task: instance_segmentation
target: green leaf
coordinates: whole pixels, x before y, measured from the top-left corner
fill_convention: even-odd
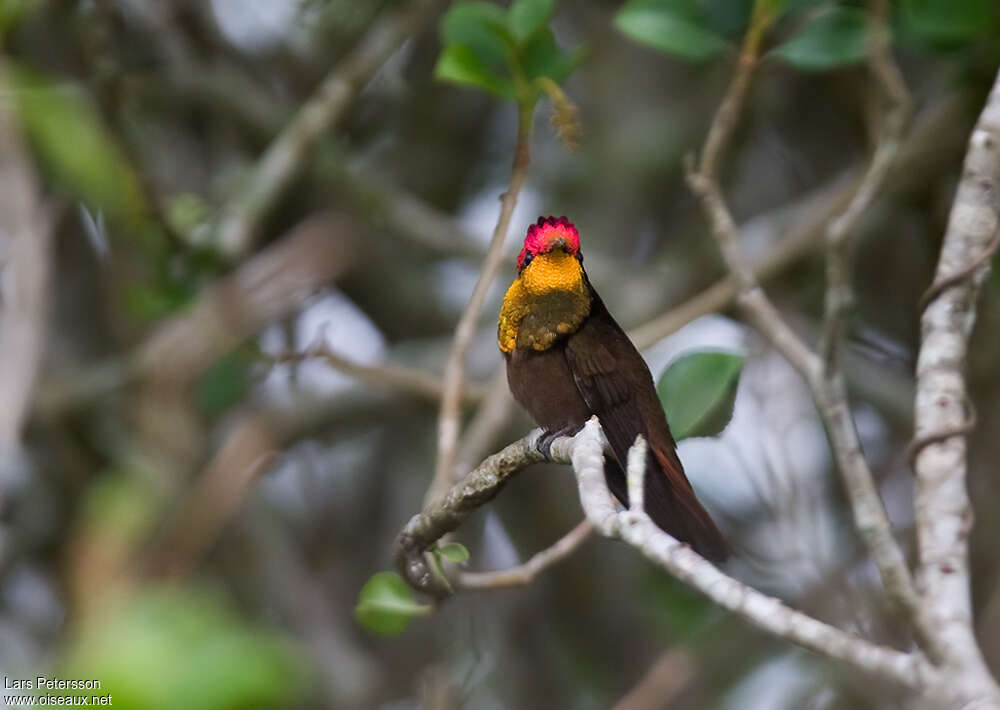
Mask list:
[[[869,24],[865,12],[859,8],[836,7],[817,16],[796,32],[793,36],[770,53],[796,68],[808,71],[825,71],[863,61],[867,55],[869,43]]]
[[[1000,10],[995,0],[902,0],[900,18],[904,28],[920,38],[933,42],[959,42],[989,33],[1000,24]]]
[[[372,576],[362,589],[359,596],[359,601],[355,608],[355,617],[368,630],[381,635],[395,635],[405,630],[414,617],[424,615],[431,611],[431,606],[417,603],[411,587],[395,572],[379,572]]]
[[[547,28],[533,36],[523,49],[521,59],[521,65],[525,75],[529,79],[534,79],[540,77],[547,77],[558,83],[568,77],[584,57],[584,48],[579,48],[571,52],[564,52],[557,47],[553,33]]]
[[[731,48],[730,43],[698,22],[690,10],[690,4],[685,2],[650,2],[646,0],[631,0],[615,15],[615,24],[625,35],[638,42],[672,55],[692,61],[703,61]]]
[[[662,375],[657,385],[657,390],[673,434],[678,441],[690,437],[713,436],[722,431],[732,416],[738,382],[744,360],[743,355],[714,351],[700,351],[687,354],[674,361]]]
[[[514,0],[509,9],[507,17],[509,29],[515,40],[520,44],[532,36],[546,24],[556,8],[554,0]]]
[[[513,84],[510,80],[491,71],[471,47],[463,44],[454,44],[445,48],[439,57],[434,72],[436,78],[461,85],[470,86],[485,90],[502,98],[512,99],[516,96]]]
[[[483,66],[495,71],[505,66],[510,52],[513,48],[514,42],[508,31],[506,14],[502,8],[489,2],[461,2],[452,6],[442,19],[440,26],[441,37],[446,51],[455,45],[465,45],[478,58]]]
[[[467,548],[461,544],[456,542],[450,542],[437,548],[437,550],[444,559],[456,564],[462,564],[466,562],[470,559],[470,554]]]
[[[138,184],[121,151],[102,123],[96,111],[82,91],[69,84],[56,84],[35,72],[20,68],[12,72],[15,101],[24,128],[47,173],[55,183],[81,201],[95,213],[99,210],[112,217],[135,218],[141,208],[141,195]]]

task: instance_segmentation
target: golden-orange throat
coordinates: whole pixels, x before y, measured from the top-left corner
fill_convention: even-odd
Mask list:
[[[534,257],[524,268],[508,289],[504,297],[498,324],[498,345],[503,352],[510,353],[516,348],[540,350],[548,349],[562,336],[575,332],[590,312],[591,299],[580,262],[576,256],[560,248]]]

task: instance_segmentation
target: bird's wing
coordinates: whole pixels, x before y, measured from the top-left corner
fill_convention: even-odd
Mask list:
[[[645,436],[651,452],[673,486],[680,491],[694,495],[675,451],[674,444],[644,360],[621,329],[610,319],[596,319],[592,316],[566,343],[566,357],[578,389],[591,411],[598,416],[613,453],[624,468],[629,449],[639,434]],[[646,379],[650,382],[642,382],[650,392],[641,391],[640,382]],[[643,409],[649,410],[644,417]]]
[[[568,364],[578,390],[592,413],[597,415],[615,457],[623,464],[627,459],[627,453],[638,434],[646,434],[645,427],[635,403],[635,394],[628,380],[619,369],[620,365],[606,345],[592,335],[593,331],[585,327],[568,339],[565,351]]]
[[[565,355],[578,389],[590,410],[599,417],[615,460],[604,468],[609,488],[627,506],[628,500],[624,470],[629,450],[638,434],[643,434],[649,445],[644,491],[646,511],[657,525],[681,540],[689,543],[703,555],[719,562],[729,554],[726,541],[696,497],[676,453],[675,445],[645,363],[622,330],[609,318],[586,324],[566,342]]]

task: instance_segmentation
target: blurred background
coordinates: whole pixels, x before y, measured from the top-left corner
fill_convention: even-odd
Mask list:
[[[421,505],[434,469],[440,378],[456,323],[472,292],[510,174],[518,115],[513,102],[434,78],[445,2],[369,0],[0,0],[0,410],[0,670],[9,680],[46,675],[100,680],[118,708],[606,708],[841,708],[909,706],[912,699],[764,635],[709,604],[619,543],[595,539],[523,588],[461,592],[397,636],[374,636],[353,618],[359,591],[372,574],[392,567],[392,540]],[[583,51],[563,86],[583,129],[578,151],[567,151],[549,125],[544,97],[536,112],[530,171],[469,357],[460,464],[468,469],[533,426],[508,399],[495,338],[495,316],[526,226],[540,214],[567,215],[580,229],[589,278],[643,350],[655,378],[679,355],[699,347],[746,354],[732,421],[718,438],[685,440],[679,449],[690,479],[738,551],[727,571],[817,616],[887,644],[909,644],[854,533],[821,425],[804,383],[711,289],[726,273],[683,175],[683,156],[699,147],[729,78],[750,5],[747,0],[664,2],[724,41],[719,52],[663,52],[622,32],[622,2],[560,2],[550,24],[559,48]],[[912,519],[910,440],[919,297],[930,283],[969,132],[1000,63],[1000,6],[993,0],[905,0],[890,6],[894,53],[913,96],[914,115],[884,190],[859,228],[845,367],[857,424],[895,528],[910,548]],[[721,173],[748,255],[767,269],[767,290],[798,332],[818,338],[824,287],[821,226],[843,201],[871,155],[879,123],[868,70],[851,32],[842,28],[820,42],[819,57],[766,53]],[[995,273],[984,292],[968,370],[979,423],[971,442],[974,598],[984,653],[1000,669],[1000,565],[991,545],[1000,534],[999,440],[1000,281]],[[571,472],[555,466],[526,470],[457,532],[476,571],[511,567],[557,540],[582,518]],[[774,49],[829,13],[863,13],[864,3],[791,0],[764,47]]]

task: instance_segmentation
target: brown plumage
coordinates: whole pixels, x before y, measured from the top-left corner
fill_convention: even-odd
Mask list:
[[[644,496],[646,510],[657,525],[708,558],[718,561],[727,557],[728,545],[706,511],[697,500],[676,453],[676,446],[645,361],[601,301],[582,268],[578,233],[565,218],[541,218],[530,228],[518,264],[518,276],[506,294],[500,316],[499,343],[506,356],[508,381],[513,396],[543,428],[552,433],[576,433],[593,414],[598,416],[612,452],[606,459],[605,474],[610,491],[625,505],[629,505],[624,464],[637,435],[642,434],[649,444]]]

